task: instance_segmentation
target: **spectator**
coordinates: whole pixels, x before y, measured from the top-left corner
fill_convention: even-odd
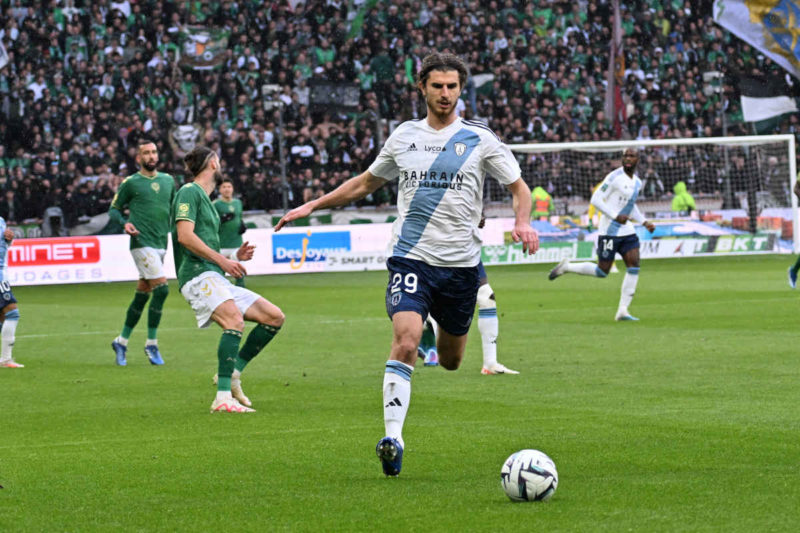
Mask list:
[[[211,2],[198,12],[192,3],[122,1],[67,9],[54,0],[31,3],[24,20],[15,18],[13,9],[0,12],[0,36],[10,59],[0,74],[0,186],[22,198],[21,180],[31,178],[31,201],[58,194],[69,223],[77,220],[74,196],[83,197],[74,179],[100,175],[94,190],[84,189],[102,207],[109,190],[136,165],[128,150],[144,134],[160,140],[164,171],[182,177],[180,156],[197,141],[227,150],[226,140],[234,145],[227,163],[264,197],[241,189],[242,198],[269,210],[282,207],[282,189],[273,183],[278,171],[278,113],[282,114],[289,187],[297,204],[307,186],[303,173],[308,169],[326,190],[376,156],[375,113],[388,120],[418,118],[422,107],[413,84],[420,60],[432,47],[453,51],[469,60],[471,74],[462,114],[485,122],[505,140],[516,142],[590,141],[615,138],[614,124],[604,114],[609,2],[598,0],[569,4],[512,0],[445,5],[427,1],[398,3],[380,0],[378,4],[315,1],[295,5],[279,2],[267,9],[257,2]],[[721,70],[727,74],[771,72],[779,67],[711,22],[710,3],[634,1],[622,2],[626,70],[621,87],[628,111],[622,135],[638,139],[721,134],[721,100],[703,94],[703,71]],[[186,29],[194,25],[231,29],[229,39],[218,60],[223,68],[196,70],[185,64]],[[312,83],[321,80],[349,80],[359,85],[360,105],[346,117],[309,108]],[[714,164],[692,160],[693,190],[710,193],[721,188]],[[556,195],[574,193],[575,177],[561,174],[544,178]],[[728,134],[744,134],[737,99],[728,98]],[[783,198],[788,193],[764,175],[757,186]],[[363,23],[348,33],[337,30],[361,19],[354,10],[363,10]],[[800,133],[800,123],[783,121],[783,130]],[[214,56],[214,42],[207,41],[203,52]],[[276,85],[275,97],[266,98],[265,87]],[[674,177],[660,174],[669,189]],[[660,195],[660,186],[646,194]],[[483,84],[484,73],[494,78]]]
[[[677,212],[691,214],[696,208],[695,200],[688,191],[684,181],[678,181],[673,188],[675,195],[672,201],[672,211]]]

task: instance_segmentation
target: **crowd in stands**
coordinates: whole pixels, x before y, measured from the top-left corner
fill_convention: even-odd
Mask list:
[[[462,115],[484,121],[508,143],[601,140],[617,138],[614,124],[604,114],[606,72],[611,34],[611,3],[603,0],[554,1],[488,0],[435,1],[313,0],[308,2],[245,0],[176,1],[164,0],[0,0],[0,39],[9,61],[0,71],[0,214],[12,223],[39,217],[47,207],[61,206],[69,226],[106,211],[120,181],[136,170],[136,141],[152,138],[160,148],[161,170],[185,180],[181,159],[186,140],[206,143],[219,151],[246,209],[279,209],[285,192],[292,206],[328,191],[368,167],[389,130],[377,131],[377,116],[390,123],[419,117],[425,106],[414,85],[414,75],[427,52],[449,50],[468,60],[471,76],[464,93]],[[733,76],[741,72],[762,72],[776,68],[768,59],[712,22],[710,1],[644,0],[622,2],[625,66],[622,83],[626,112],[621,135],[631,138],[709,137],[722,134],[720,96],[704,94],[703,72],[716,69]],[[187,50],[200,44],[189,41],[189,28],[223,29],[228,40],[214,68],[200,69],[185,65]],[[357,84],[360,96],[357,108],[315,107],[309,88],[322,81]],[[729,134],[747,134],[732,87],[727,112]],[[282,123],[288,190],[283,190],[277,138]],[[375,205],[390,204],[394,199],[388,187],[364,202]],[[796,118],[782,124],[784,131],[799,131]]]

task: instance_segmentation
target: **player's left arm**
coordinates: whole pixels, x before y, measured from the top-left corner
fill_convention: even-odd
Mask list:
[[[523,252],[527,252],[529,255],[533,254],[538,250],[539,246],[538,232],[531,227],[530,215],[532,206],[531,193],[529,188],[522,178],[520,178],[506,186],[512,195],[512,206],[515,213],[515,226],[511,233],[513,241],[522,243]]]
[[[655,229],[655,225],[651,222],[647,220],[636,204],[634,204],[631,212],[629,218],[635,222],[640,223],[645,226],[647,230],[651,233],[653,233]]]
[[[235,278],[240,278],[246,274],[245,268],[238,262],[225,257],[208,246],[194,231],[195,225],[194,221],[186,219],[178,219],[176,222],[176,227],[178,242],[190,252],[197,256],[217,264],[223,271]]]
[[[499,182],[505,185],[512,195],[512,207],[515,213],[515,225],[512,231],[512,239],[516,242],[521,242],[523,251],[533,255],[539,248],[538,232],[531,227],[530,218],[532,203],[531,191],[527,185],[521,177],[521,169],[510,149],[496,137],[492,135],[483,137],[481,142],[486,146],[483,156],[483,165],[488,174],[495,177]]]

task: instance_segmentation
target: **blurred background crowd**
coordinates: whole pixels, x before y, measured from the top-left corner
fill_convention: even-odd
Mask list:
[[[602,0],[553,1],[479,0],[377,2],[373,0],[328,0],[263,2],[259,0],[124,0],[0,0],[0,39],[8,62],[0,71],[0,215],[12,222],[40,219],[48,207],[61,207],[67,227],[106,211],[121,180],[136,171],[136,142],[144,137],[158,143],[162,170],[184,181],[181,157],[185,146],[202,141],[219,151],[246,209],[281,209],[285,192],[291,207],[326,192],[368,167],[394,123],[424,115],[424,105],[413,80],[424,56],[431,50],[452,51],[467,59],[471,73],[459,111],[465,117],[484,121],[508,143],[721,136],[723,112],[729,135],[751,133],[743,122],[733,79],[740,74],[778,71],[771,61],[712,22],[711,1],[649,0],[622,2],[625,67],[621,82],[625,111],[624,123],[615,125],[604,112],[611,23],[610,3]],[[349,108],[314,104],[314,85],[354,84],[358,101]],[[726,105],[718,93],[706,94],[703,72],[725,72]],[[387,205],[395,202],[389,187],[364,200],[369,205]],[[283,187],[278,149],[279,129],[285,139],[285,164],[288,187]],[[780,123],[777,130],[797,134],[800,130],[796,115]],[[562,192],[550,176],[549,185],[555,194]]]

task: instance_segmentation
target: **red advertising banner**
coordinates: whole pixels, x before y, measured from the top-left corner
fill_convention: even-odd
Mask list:
[[[100,244],[98,237],[83,237],[23,239],[16,240],[8,250],[8,267],[33,266],[64,265],[95,263],[99,262],[101,257]]]

